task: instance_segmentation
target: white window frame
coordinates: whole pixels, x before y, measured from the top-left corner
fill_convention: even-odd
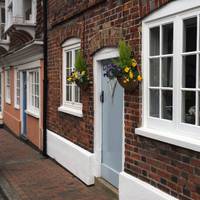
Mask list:
[[[39,118],[40,116],[40,72],[39,68],[35,68],[37,69],[28,70],[27,73],[27,108],[26,113],[35,117],[35,118]],[[30,74],[32,73],[38,73],[39,77],[39,83],[38,81],[39,89],[39,105],[38,109],[35,105],[33,105],[32,99],[32,95],[36,95],[34,94],[32,94],[32,86]]]
[[[6,69],[5,74],[5,100],[7,104],[11,104],[11,79],[10,75],[11,77],[10,69]]]
[[[15,95],[14,93],[15,98],[14,107],[17,109],[21,108],[20,107],[21,96],[20,95],[21,93],[20,88],[21,90],[20,82],[21,84],[20,75],[20,71],[17,69],[15,69],[15,79],[14,83],[15,81],[14,87]],[[19,90],[19,96],[16,94],[18,93],[17,90]],[[19,72],[19,79],[18,79],[17,75]],[[19,99],[19,104],[17,101],[18,97]],[[19,80],[19,85],[18,86],[18,82]]]
[[[75,101],[74,91],[75,89],[75,84],[72,84],[72,101],[66,101],[66,86],[67,82],[66,67],[66,53],[70,51],[74,52],[79,49],[80,49],[81,44],[81,40],[77,38],[73,38],[68,40],[62,45],[63,50],[62,51],[62,61],[63,59],[62,66],[62,104],[58,109],[58,111],[73,115],[79,117],[83,117],[82,107],[82,103],[76,102]],[[72,53],[72,71],[74,68],[74,62],[75,60],[74,53]],[[80,96],[80,89],[79,91],[79,98]]]
[[[183,123],[181,117],[181,102],[182,70],[182,65],[183,33],[180,34],[180,30],[183,30],[183,20],[189,18],[196,16],[198,17],[198,25],[200,22],[200,2],[195,0],[188,1],[184,0],[180,0],[170,3],[162,9],[158,11],[156,16],[156,12],[149,17],[144,20],[142,24],[142,46],[143,51],[142,54],[142,69],[144,81],[143,82],[143,109],[142,124],[141,128],[136,129],[136,134],[140,135],[161,141],[197,151],[200,151],[200,126]],[[149,80],[149,56],[150,28],[174,22],[174,39],[173,46],[174,44],[173,61],[173,121],[167,120],[154,118],[149,116],[149,90],[148,86]],[[190,10],[192,5],[194,6],[193,10]],[[198,46],[200,41],[197,40]],[[198,65],[200,59],[198,57]],[[172,12],[172,15],[167,14]],[[197,103],[196,106],[200,106]],[[197,53],[200,55],[200,52]],[[195,73],[199,73],[198,71]],[[177,10],[175,9],[180,8]]]

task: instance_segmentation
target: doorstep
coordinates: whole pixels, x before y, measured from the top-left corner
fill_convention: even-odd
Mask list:
[[[113,186],[105,180],[101,178],[95,178],[95,185],[99,187],[104,188],[104,190],[109,194],[107,195],[111,195],[110,196],[113,200],[117,199],[116,200],[119,198],[118,195],[119,197],[118,193],[118,189]]]

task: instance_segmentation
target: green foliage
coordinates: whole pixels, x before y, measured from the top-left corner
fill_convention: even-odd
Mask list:
[[[82,72],[82,71],[86,71],[87,67],[87,65],[82,52],[79,50],[78,51],[76,54],[75,65],[76,70]]]
[[[81,85],[85,85],[89,84],[89,79],[87,71],[87,65],[82,52],[79,49],[77,52],[76,50],[75,61],[75,69],[76,70],[72,71],[71,75],[67,77],[67,81],[70,83],[75,83],[80,87]]]
[[[116,64],[122,68],[124,68],[126,66],[130,66],[132,62],[131,48],[130,45],[126,44],[127,43],[123,40],[122,39],[119,43],[119,48],[118,46],[119,54],[119,58],[117,60]]]

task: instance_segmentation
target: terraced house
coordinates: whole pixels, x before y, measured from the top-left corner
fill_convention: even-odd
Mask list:
[[[97,177],[102,178],[118,189],[120,200],[146,199],[150,200],[175,199],[195,200],[200,199],[200,142],[199,138],[200,128],[200,69],[199,64],[200,42],[200,0],[178,0],[174,1],[160,0],[102,0],[82,1],[48,0],[48,79],[47,124],[47,153],[84,182],[88,185],[94,184]],[[143,80],[135,90],[131,92],[122,88],[116,80],[109,80],[104,74],[104,68],[119,56],[118,45],[121,39],[125,40],[131,47],[133,55],[142,71]],[[90,82],[87,88],[79,88],[76,84],[69,82],[67,78],[73,70],[76,62],[77,50],[81,50],[86,61]]]
[[[42,148],[42,109],[43,69],[43,48],[42,11],[42,5],[40,0],[8,0],[4,1],[1,1],[1,30],[0,51],[1,81],[1,119],[4,125],[10,129],[15,134],[29,140],[39,148]]]
[[[17,136],[28,140],[44,153],[54,159],[88,186],[96,184],[97,178],[117,190],[120,200],[200,200],[200,61],[200,0],[194,0],[56,0],[0,0],[0,122]]]

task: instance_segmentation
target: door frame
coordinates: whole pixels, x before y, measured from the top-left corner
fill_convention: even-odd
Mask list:
[[[94,87],[94,137],[94,175],[97,177],[101,177],[101,173],[102,155],[102,104],[100,101],[100,96],[102,88],[101,84],[102,70],[102,66],[101,62],[102,60],[111,59],[118,57],[119,57],[119,52],[117,48],[104,48],[96,53],[93,58],[93,67]],[[125,147],[124,143],[125,145],[124,139],[125,141],[124,126],[124,97],[123,99],[123,120],[122,147],[122,171],[124,171],[124,165],[125,157],[124,153]]]

